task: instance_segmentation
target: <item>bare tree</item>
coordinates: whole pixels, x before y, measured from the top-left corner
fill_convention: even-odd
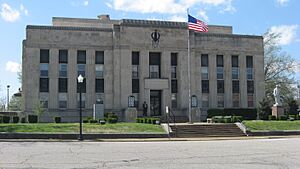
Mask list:
[[[296,62],[290,55],[283,51],[282,50],[278,43],[278,38],[280,38],[280,34],[273,33],[270,30],[263,35],[264,39],[264,70],[266,89],[266,96],[273,97],[272,93],[274,88],[276,84],[280,84],[280,86],[284,100],[285,99],[289,98],[294,96],[293,95],[291,84],[295,82],[294,78]]]

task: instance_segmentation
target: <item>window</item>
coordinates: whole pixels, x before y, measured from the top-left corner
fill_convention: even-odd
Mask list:
[[[96,103],[100,104],[104,104],[104,94],[102,93],[96,93]]]
[[[150,78],[160,78],[160,53],[158,53],[150,52],[149,56],[149,60]]]
[[[218,107],[224,107],[224,95],[218,95],[217,98],[218,103]]]
[[[202,54],[201,57],[201,66],[204,67],[208,67],[208,55],[206,54]]]
[[[67,64],[61,63],[63,64],[59,64],[59,77],[67,77]]]
[[[232,81],[232,93],[239,93],[239,81]]]
[[[59,63],[68,63],[68,50],[59,50]]]
[[[59,88],[59,92],[62,93],[66,93],[68,90],[67,91],[68,87],[68,79],[66,78],[59,78],[59,85],[58,83]]]
[[[217,79],[223,79],[224,69],[223,67],[217,67]]]
[[[95,54],[95,64],[104,64],[104,51],[96,51]]]
[[[204,80],[208,80],[209,79],[208,68],[209,67],[201,67],[201,78]]]
[[[172,93],[171,98],[172,109],[176,109],[177,107],[177,94],[176,93]]]
[[[139,52],[132,52],[132,65],[139,65]]]
[[[218,63],[216,63],[217,67],[223,67],[224,66],[223,61],[223,55],[217,55],[217,57],[216,62]]]
[[[84,108],[85,108],[85,103],[86,97],[85,99],[85,94],[83,93],[81,97],[81,107]],[[78,94],[77,97],[77,107],[80,108],[80,94]]]
[[[233,100],[232,98],[233,103],[233,107],[239,107],[239,94],[233,94]]]
[[[253,68],[247,68],[247,79],[249,80],[253,79]]]
[[[95,66],[95,73],[97,78],[103,78],[104,74],[103,69],[104,65],[100,65],[102,64],[98,65],[99,64],[96,65]]]
[[[139,79],[132,79],[132,93],[139,93]]]
[[[81,85],[81,91],[82,93],[86,93],[86,81],[85,77],[82,83],[78,83],[77,79],[76,77],[77,85],[77,93],[81,92],[80,91],[80,86],[78,85]]]
[[[83,64],[77,64],[77,76],[82,75],[84,78],[85,76],[85,66],[87,65]]]
[[[239,68],[237,67],[232,67],[232,79],[239,79]]]
[[[254,81],[247,81],[247,93],[254,93]]]
[[[246,56],[246,67],[249,68],[253,68],[253,56]]]
[[[132,65],[132,78],[139,78],[139,70],[138,72],[139,68],[139,65]]]
[[[67,94],[65,93],[59,93],[59,108],[67,108]]]
[[[202,95],[202,107],[204,108],[208,108],[209,106],[209,96],[207,95]]]
[[[238,61],[239,63],[238,59],[238,56],[237,55],[233,55],[232,58],[232,67],[238,67]]]
[[[171,66],[171,77],[172,79],[176,79],[177,77],[177,66]]]
[[[49,64],[47,63],[41,63],[40,66],[40,76],[43,77],[48,77],[48,68]]]
[[[96,79],[95,85],[95,89],[96,93],[104,93],[104,79]]]
[[[171,93],[177,93],[177,80],[171,80]]]
[[[40,92],[49,92],[49,79],[47,78],[40,78],[40,84],[39,88]]]
[[[49,63],[49,49],[41,49],[40,52],[40,63]]]
[[[253,95],[249,95],[248,93],[247,99],[248,107],[254,107],[254,99]]]
[[[47,93],[40,93],[40,105],[44,108],[48,108],[48,106],[49,94]]]
[[[160,78],[159,73],[159,66],[157,65],[150,65],[150,78]]]
[[[217,93],[224,93],[224,81],[222,80],[218,80],[217,83]]]
[[[77,52],[77,64],[86,64],[86,51],[80,50],[78,51]]]
[[[139,95],[140,94],[136,93],[131,94],[134,96],[134,107],[138,108],[139,104]]]
[[[177,66],[177,55],[179,54],[175,53],[171,53],[171,66]]]
[[[209,93],[209,81],[207,80],[202,80],[202,93]]]

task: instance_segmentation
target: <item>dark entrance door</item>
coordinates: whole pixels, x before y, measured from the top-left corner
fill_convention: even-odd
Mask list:
[[[161,91],[159,90],[150,90],[150,115],[153,116],[161,116]]]

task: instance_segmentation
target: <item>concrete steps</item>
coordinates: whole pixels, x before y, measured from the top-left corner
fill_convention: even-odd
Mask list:
[[[177,137],[236,137],[245,136],[245,134],[241,131],[239,127],[238,127],[234,124],[198,124],[188,125],[184,125],[180,124],[182,125],[171,125],[172,133]]]

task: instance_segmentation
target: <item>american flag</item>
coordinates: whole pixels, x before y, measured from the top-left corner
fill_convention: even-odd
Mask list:
[[[190,15],[188,15],[188,29],[193,30],[199,32],[208,32],[208,26],[203,22],[195,18]]]

